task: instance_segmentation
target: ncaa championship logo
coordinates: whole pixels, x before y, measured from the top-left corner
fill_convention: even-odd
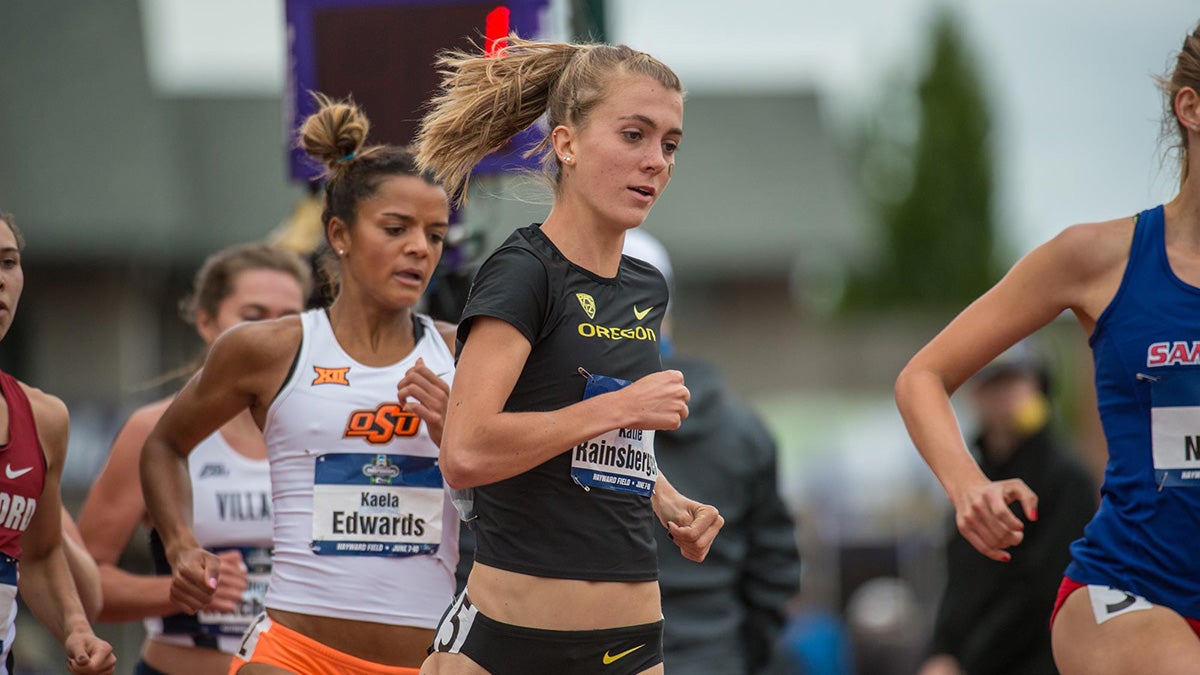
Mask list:
[[[390,461],[386,454],[378,454],[374,461],[363,466],[362,470],[363,474],[369,478],[372,484],[383,485],[390,485],[393,479],[397,478],[401,472],[400,467]]]
[[[589,319],[595,319],[596,307],[594,299],[588,293],[576,293],[576,296]]]

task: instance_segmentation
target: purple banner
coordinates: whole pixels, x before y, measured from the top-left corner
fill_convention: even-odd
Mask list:
[[[487,14],[501,5],[510,9],[510,30],[530,39],[542,35],[541,17],[553,0],[285,0],[288,47],[288,80],[284,99],[290,178],[300,181],[316,181],[322,169],[296,147],[296,129],[317,108],[309,92],[321,92],[337,99],[352,96],[368,115],[372,125],[368,142],[407,145],[413,141],[424,106],[441,82],[432,65],[437,52],[449,48],[470,49],[473,42],[483,48]],[[539,140],[542,135],[533,129],[522,134],[507,147],[486,157],[475,170],[479,174],[536,166],[537,158],[524,159],[520,154]]]

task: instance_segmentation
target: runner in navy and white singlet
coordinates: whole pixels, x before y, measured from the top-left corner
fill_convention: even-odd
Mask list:
[[[913,439],[955,505],[960,533],[980,552],[1000,562],[1019,555],[1024,525],[1008,505],[1018,501],[1027,521],[1037,519],[1037,496],[1019,479],[990,482],[967,453],[947,396],[997,354],[1069,309],[1090,335],[1099,410],[1110,452],[1099,510],[1071,549],[1072,556],[1052,614],[1048,609],[1056,665],[1064,675],[1200,674],[1200,519],[1200,330],[1200,151],[1200,31],[1198,27],[1186,38],[1171,76],[1163,80],[1171,126],[1180,133],[1183,163],[1181,189],[1172,201],[1132,217],[1071,227],[1024,257],[997,285],[971,305],[912,359],[897,379],[895,397]]]
[[[272,533],[269,466],[263,437],[247,410],[201,441],[187,459],[192,485],[192,520],[198,543],[219,555],[223,564],[220,584],[211,604],[193,616],[182,613],[170,598],[171,571],[159,536],[151,529],[150,542],[155,574],[135,574],[116,565],[139,524],[149,524],[139,478],[139,461],[144,441],[173,398],[168,398],[137,409],[117,435],[104,468],[94,482],[79,518],[86,546],[100,564],[104,594],[102,621],[113,622],[144,620],[147,637],[134,675],[201,675],[226,671],[246,629],[261,610],[269,576]],[[196,273],[190,296],[180,305],[183,318],[194,325],[207,347],[224,331],[243,322],[269,320],[301,313],[312,284],[308,264],[293,253],[264,244],[235,245],[210,256]]]
[[[201,547],[185,516],[190,479],[183,471],[184,459],[203,437],[247,408],[265,438],[270,462],[274,519],[273,564],[264,611],[245,634],[228,673],[327,675],[415,675],[430,645],[438,619],[453,596],[458,524],[436,458],[453,369],[451,326],[439,325],[414,311],[438,262],[449,225],[449,203],[445,190],[416,169],[411,154],[391,146],[366,146],[368,120],[356,106],[319,97],[320,107],[300,128],[300,145],[327,168],[323,222],[341,284],[332,305],[299,316],[236,326],[217,339],[202,370],[177,396],[145,443],[141,468],[146,501],[173,570],[172,599],[192,613],[210,603],[220,579],[221,559]]]
[[[79,599],[63,549],[63,516],[59,483],[66,458],[69,424],[67,409],[60,399],[27,385],[0,370],[0,462],[4,466],[0,481],[0,675],[12,675],[12,648],[16,634],[18,575],[20,579],[22,597],[33,613],[65,647],[69,672],[79,674],[110,674],[117,664],[110,645],[94,635]],[[11,215],[0,213],[0,340],[10,329],[24,285],[22,259],[23,239]]]
[[[622,46],[529,42],[514,37],[492,58],[451,51],[438,61],[447,78],[418,135],[418,162],[434,171],[457,197],[465,200],[468,174],[481,158],[547,113],[549,133],[541,147],[554,178],[555,201],[544,223],[518,229],[482,265],[473,284],[458,332],[459,362],[448,411],[441,466],[477,532],[477,551],[467,587],[444,617],[423,673],[605,673],[615,675],[662,672],[662,620],[653,529],[660,520],[689,559],[702,561],[723,522],[716,509],[681,496],[658,471],[653,452],[654,429],[676,429],[687,414],[688,392],[678,371],[662,371],[658,344],[668,297],[667,283],[654,267],[621,254],[625,231],[640,225],[669,182],[682,133],[683,89],[674,72],[651,56]]]

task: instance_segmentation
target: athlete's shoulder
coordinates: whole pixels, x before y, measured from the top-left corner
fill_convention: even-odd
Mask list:
[[[66,404],[59,398],[40,389],[18,381],[23,392],[29,402],[38,436],[48,462],[65,454],[69,429],[69,414]]]
[[[22,382],[18,381],[22,390],[29,402],[36,420],[40,424],[44,422],[56,423],[60,421],[65,423],[69,416],[68,410],[65,404],[61,399],[54,395]]]
[[[246,359],[251,366],[256,363],[269,362],[281,357],[291,359],[303,338],[303,325],[299,316],[288,316],[275,319],[242,323],[227,330],[215,341],[210,352],[210,363],[213,356],[219,353],[226,358],[233,356]]]
[[[149,432],[162,416],[175,397],[172,395],[151,403],[146,404],[136,409],[131,413],[124,426],[125,430],[141,430],[143,436],[148,435]]]
[[[1129,256],[1135,227],[1135,218],[1125,217],[1111,220],[1073,225],[1065,229],[1044,246],[1050,252],[1056,262],[1065,265],[1065,269],[1084,280],[1107,274],[1116,268],[1123,268]]]

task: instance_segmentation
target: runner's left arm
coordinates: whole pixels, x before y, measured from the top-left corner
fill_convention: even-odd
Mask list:
[[[662,524],[667,528],[671,538],[679,548],[684,557],[695,562],[702,562],[707,555],[713,541],[725,522],[716,507],[698,502],[688,498],[677,491],[660,471],[651,500],[652,508]]]
[[[32,612],[66,649],[70,672],[87,675],[112,673],[116,663],[111,646],[94,635],[83,609],[63,551],[60,480],[66,456],[69,425],[67,409],[61,400],[33,389],[27,389],[46,461],[45,481],[38,505],[27,529],[21,539],[23,553],[20,565],[22,596]]]

